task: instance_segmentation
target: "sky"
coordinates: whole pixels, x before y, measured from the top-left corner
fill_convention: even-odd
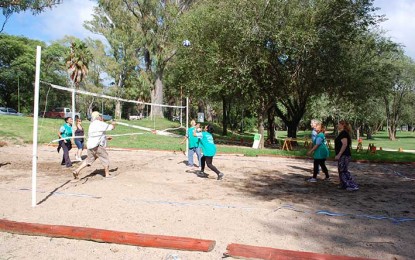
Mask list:
[[[37,15],[33,15],[29,12],[13,14],[6,25],[4,32],[13,35],[22,35],[32,39],[37,39],[49,43],[55,40],[61,39],[66,35],[72,35],[84,40],[87,37],[102,39],[102,36],[94,35],[83,27],[83,22],[92,19],[93,8],[96,3],[90,0],[64,0],[63,3],[52,9]],[[415,31],[415,14],[415,0],[375,0],[374,5],[381,8],[379,14],[385,14],[388,20],[380,25],[382,28],[387,31],[386,36],[391,38],[395,42],[403,44],[406,54],[415,60],[415,37],[413,36]],[[0,22],[3,23],[5,17],[0,15]]]

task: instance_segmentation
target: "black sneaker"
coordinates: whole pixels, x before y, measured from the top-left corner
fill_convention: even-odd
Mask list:
[[[224,176],[224,174],[220,172],[218,175],[217,180],[222,180]]]
[[[198,177],[204,178],[208,178],[208,174],[204,173],[206,172],[200,171],[196,173]]]

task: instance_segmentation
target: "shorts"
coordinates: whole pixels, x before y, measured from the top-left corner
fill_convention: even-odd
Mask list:
[[[88,166],[92,165],[93,162],[97,159],[99,159],[104,166],[109,166],[109,159],[108,154],[105,148],[101,146],[97,146],[97,147],[90,149],[87,150],[87,157],[86,162]]]
[[[84,141],[80,139],[75,139],[75,143],[78,149],[83,149],[84,147]]]

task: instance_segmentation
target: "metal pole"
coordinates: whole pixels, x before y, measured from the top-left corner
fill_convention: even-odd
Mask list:
[[[72,84],[72,113],[73,125],[72,127],[74,128],[76,124],[75,123],[75,84],[73,79]]]
[[[186,97],[186,135],[188,134],[189,118],[189,99],[190,98]],[[188,155],[189,142],[189,138],[190,137],[186,138],[186,155]]]
[[[18,111],[20,114],[20,88],[19,79],[19,75],[18,77]]]
[[[180,108],[180,127],[182,127],[183,120],[182,115],[183,117],[182,113],[183,115],[183,108]],[[182,92],[182,87],[181,85],[180,100],[180,105],[183,106],[183,99],[182,95],[183,97]]]
[[[37,182],[36,184],[37,168],[37,155],[38,133],[38,125],[39,103],[39,91],[40,73],[41,51],[41,47],[37,46],[36,62],[35,85],[34,108],[34,114],[33,118],[34,122],[33,127],[33,144],[32,153],[33,151],[32,160],[32,207],[36,207],[36,190]]]

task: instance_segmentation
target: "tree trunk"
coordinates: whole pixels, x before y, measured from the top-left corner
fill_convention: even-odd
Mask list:
[[[209,102],[206,106],[206,111],[205,116],[207,121],[209,122],[213,122],[214,118],[212,105],[211,107],[210,103]]]
[[[262,113],[258,113],[258,132],[261,136],[260,145],[259,143],[258,149],[263,149],[264,147],[264,116],[263,111]]]
[[[274,106],[267,110],[268,114],[267,112],[268,118],[268,127],[267,131],[268,135],[268,139],[272,145],[273,144],[274,144],[276,140],[275,139],[275,116],[274,111],[275,113],[275,108]]]
[[[296,138],[296,135],[299,122],[293,121],[289,121],[291,122],[286,122],[287,130],[287,137]]]
[[[396,139],[396,126],[395,124],[391,124],[390,126],[389,124],[388,131],[388,135],[390,140],[395,141]]]
[[[154,104],[163,104],[163,87],[164,89],[162,78],[162,71],[160,71],[156,73],[156,79],[155,83],[154,88],[151,92],[151,102]],[[151,116],[162,118],[164,118],[162,106],[155,106],[153,105],[151,109]]]
[[[257,124],[258,132],[261,136],[260,145],[259,143],[258,149],[263,149],[264,147],[264,124],[265,118],[268,108],[265,102],[264,98],[261,98],[259,106],[257,112],[258,116],[258,120]]]
[[[122,106],[120,101],[118,100],[116,101],[115,112],[115,119],[121,119],[122,113]]]
[[[225,136],[227,135],[228,116],[227,106],[227,102],[225,97],[222,97],[223,111],[223,117],[222,121],[223,129],[222,135]]]

